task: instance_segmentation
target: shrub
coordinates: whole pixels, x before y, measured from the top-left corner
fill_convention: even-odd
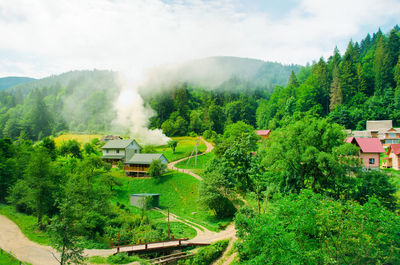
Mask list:
[[[210,264],[214,261],[220,257],[225,250],[228,245],[229,241],[230,240],[221,240],[199,250],[196,255],[193,256],[188,259],[178,261],[178,265],[206,265]]]

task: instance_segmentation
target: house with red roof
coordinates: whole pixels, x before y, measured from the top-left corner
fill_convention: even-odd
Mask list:
[[[348,137],[345,142],[353,144],[360,148],[360,158],[362,159],[364,167],[368,169],[379,169],[380,165],[380,155],[381,153],[385,153],[385,151],[379,138],[362,138]]]
[[[387,152],[386,153],[387,157],[385,158],[383,158],[383,164],[382,162],[383,167],[390,168],[392,168],[396,170],[400,170],[400,144],[391,144],[388,148]]]
[[[258,135],[263,139],[264,139],[268,138],[270,134],[270,130],[257,130],[256,133]]]

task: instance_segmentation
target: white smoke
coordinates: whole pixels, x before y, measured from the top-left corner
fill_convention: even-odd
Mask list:
[[[151,117],[156,115],[155,111],[149,106],[144,104],[143,99],[137,91],[137,83],[128,81],[123,77],[121,76],[119,81],[121,88],[120,94],[114,106],[117,111],[117,116],[115,122],[116,127],[127,129],[129,132],[130,136],[136,139],[142,144],[161,145],[165,145],[170,139],[163,133],[161,129],[148,129],[149,121]]]

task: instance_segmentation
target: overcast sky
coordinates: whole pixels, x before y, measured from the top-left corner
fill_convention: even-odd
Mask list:
[[[203,1],[197,0],[55,0],[0,0],[0,77],[11,75],[41,77],[76,69],[107,69],[121,71],[128,75],[140,76],[145,69],[162,64],[218,55],[246,57],[285,63],[305,64],[322,56],[326,58],[330,55],[336,44],[342,52],[350,39],[358,41],[368,33],[376,32],[380,26],[385,34],[397,23],[400,16],[400,0],[264,0],[247,1],[243,0]]]

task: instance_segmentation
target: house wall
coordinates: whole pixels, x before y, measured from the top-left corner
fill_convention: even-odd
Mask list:
[[[103,155],[124,155],[125,157],[125,150],[123,149],[119,149],[119,153],[115,152],[118,150],[116,149],[103,149],[102,151]],[[108,152],[108,154],[106,150],[110,150]]]
[[[379,153],[362,153],[361,152],[360,157],[363,161],[363,164],[365,168],[379,168],[380,166],[380,157]],[[369,161],[370,158],[374,158],[375,159],[375,163],[374,164],[370,164]]]
[[[140,147],[134,142],[132,142],[126,149],[126,158],[129,160],[134,154],[139,153],[140,153]]]
[[[400,170],[399,165],[400,165],[399,162],[399,156],[395,154],[393,153],[395,152],[391,152],[389,157],[393,158],[392,159],[392,168],[396,170]]]

